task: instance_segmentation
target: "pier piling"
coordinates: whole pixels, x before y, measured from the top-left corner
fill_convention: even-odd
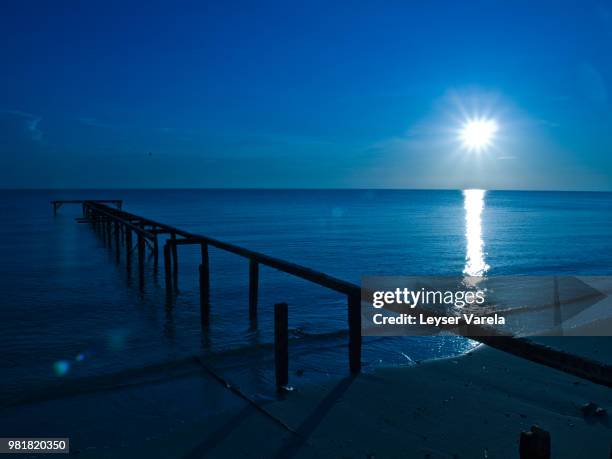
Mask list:
[[[131,268],[131,263],[132,241],[132,233],[131,229],[127,228],[125,229],[126,249],[126,267],[128,271],[129,272]]]
[[[174,288],[176,290],[178,287],[178,257],[176,241],[176,233],[172,231],[171,235],[172,245],[171,244],[172,264],[172,268]]]
[[[520,459],[551,459],[551,442],[550,433],[543,429],[537,426],[532,426],[530,431],[520,433],[519,454]]]
[[[143,282],[144,278],[144,274],[145,252],[145,241],[144,237],[140,234],[138,234],[138,257],[139,275],[141,283]]]
[[[361,369],[361,304],[360,292],[356,292],[348,295],[348,314],[349,336],[349,363],[351,373],[359,373]]]
[[[259,273],[259,265],[256,260],[250,258],[249,265],[249,318],[251,322],[255,322],[257,319],[258,295]]]
[[[288,384],[288,364],[289,360],[288,351],[288,307],[287,303],[279,303],[274,305],[274,322],[275,338],[274,342],[275,352],[275,375],[277,391],[282,392]]]
[[[167,294],[170,295],[172,291],[172,278],[171,267],[170,250],[170,246],[168,242],[163,247],[164,266],[165,280],[165,285]]]
[[[159,252],[159,245],[158,238],[157,234],[155,234],[153,242],[153,246],[154,266],[154,271],[156,274],[158,270]]]
[[[109,247],[112,246],[111,237],[112,233],[111,232],[112,228],[112,224],[110,218],[106,218],[106,231],[107,239]]]
[[[201,250],[201,263],[199,266],[199,277],[201,324],[203,328],[207,328],[209,325],[210,311],[210,281],[209,260],[208,245],[204,243],[200,244]]]
[[[200,306],[201,324],[202,328],[208,328],[210,321],[210,312],[209,289],[208,290],[209,276],[208,267],[203,262],[199,266],[199,273],[200,295]]]
[[[120,249],[121,251],[120,242],[120,233],[121,231],[119,222],[116,221],[114,224],[115,240],[115,241],[116,260],[118,264],[120,261]]]

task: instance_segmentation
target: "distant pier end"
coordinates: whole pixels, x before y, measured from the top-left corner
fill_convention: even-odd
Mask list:
[[[50,202],[52,203],[54,215],[57,215],[57,212],[63,204],[79,204],[83,205],[87,201],[83,200],[54,200]],[[107,204],[113,204],[117,209],[121,210],[123,205],[123,200],[117,199],[106,199],[104,200],[94,200],[88,202],[93,202]]]

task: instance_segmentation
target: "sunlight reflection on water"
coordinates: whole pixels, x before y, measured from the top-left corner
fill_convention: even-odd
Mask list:
[[[485,203],[485,190],[472,189],[463,191],[466,227],[465,232],[467,245],[466,249],[465,266],[462,272],[467,276],[481,277],[485,275],[489,267],[485,260],[484,243],[482,237],[482,227],[481,216]]]

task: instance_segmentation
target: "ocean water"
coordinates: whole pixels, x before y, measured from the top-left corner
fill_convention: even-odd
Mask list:
[[[127,271],[123,249],[120,261],[88,225],[75,222],[81,211],[78,205],[62,207],[54,218],[49,200],[123,198],[125,210],[278,257],[357,283],[363,275],[456,275],[462,273],[492,275],[577,274],[612,275],[612,194],[559,192],[340,190],[58,190],[50,191],[0,191],[0,274],[2,319],[0,323],[0,404],[22,399],[68,381],[114,374],[203,354],[221,370],[233,368],[232,377],[260,379],[259,387],[273,387],[271,370],[273,303],[289,302],[291,370],[309,376],[347,373],[346,305],[344,296],[262,266],[260,273],[259,327],[252,329],[248,319],[248,261],[211,248],[211,327],[204,335],[200,327],[197,270],[199,254],[198,248],[179,248],[179,292],[170,304],[165,300],[163,270],[156,275],[148,259],[144,287],[140,287],[136,271]],[[381,365],[406,365],[420,360],[455,355],[471,349],[475,343],[461,338],[397,338],[365,338],[363,356],[365,370]],[[253,376],[249,368],[260,361],[265,369]]]

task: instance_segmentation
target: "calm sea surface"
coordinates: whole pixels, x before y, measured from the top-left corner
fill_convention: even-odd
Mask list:
[[[271,357],[273,303],[284,301],[290,304],[291,353],[298,356],[292,368],[306,375],[346,372],[346,305],[343,296],[265,267],[260,272],[260,305],[258,330],[250,330],[248,318],[248,264],[244,259],[211,249],[211,330],[203,337],[199,320],[197,270],[199,251],[195,248],[180,248],[180,291],[171,307],[165,301],[162,272],[155,276],[149,259],[144,290],[140,290],[136,272],[128,273],[122,251],[120,263],[88,225],[76,223],[80,206],[64,206],[54,218],[49,200],[122,198],[126,210],[182,228],[235,243],[358,283],[361,275],[456,275],[464,272],[491,275],[524,274],[612,274],[612,193],[509,192],[464,193],[460,191],[374,191],[159,190],[67,191],[0,191],[0,274],[2,319],[0,323],[0,382],[3,400],[73,378],[105,375],[202,353],[247,370],[255,354]],[[413,361],[462,353],[473,345],[467,339],[449,338],[368,338],[364,348],[364,366],[409,364]],[[261,377],[272,380],[272,373]]]

